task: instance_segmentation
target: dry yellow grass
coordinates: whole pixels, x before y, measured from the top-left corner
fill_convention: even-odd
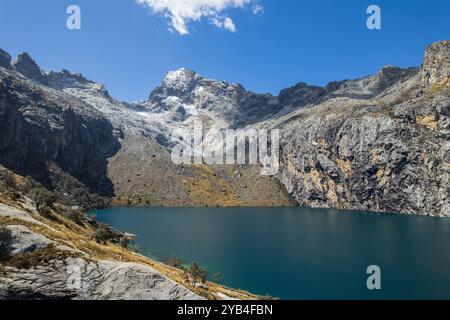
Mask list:
[[[231,207],[239,205],[239,202],[236,200],[233,188],[224,180],[216,176],[211,168],[205,165],[196,165],[196,168],[200,174],[194,177],[186,179],[189,197],[194,206],[202,206],[209,203],[214,203],[218,206],[223,207]]]

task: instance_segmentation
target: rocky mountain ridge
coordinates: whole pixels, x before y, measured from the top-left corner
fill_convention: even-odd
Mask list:
[[[90,107],[109,121],[113,129],[110,135],[120,143],[119,150],[108,159],[108,169],[104,176],[112,181],[113,189],[133,203],[184,205],[192,204],[193,193],[216,192],[220,189],[228,190],[229,204],[244,205],[259,194],[266,198],[275,192],[270,201],[273,205],[293,203],[283,194],[284,187],[296,202],[303,205],[325,207],[439,215],[448,215],[447,162],[446,149],[448,138],[448,107],[449,41],[442,41],[427,48],[422,67],[405,69],[387,66],[374,75],[354,80],[335,81],[322,88],[301,83],[284,90],[277,96],[249,92],[241,85],[207,79],[192,71],[184,68],[168,73],[159,87],[152,91],[147,101],[132,104],[120,102],[111,97],[103,85],[67,71],[57,72],[43,72],[28,54],[21,54],[14,63],[6,52],[0,52],[0,63],[8,73],[18,72],[45,88],[60,92]],[[249,181],[234,189],[234,175],[256,179],[247,166],[227,170],[211,167],[211,176],[200,168],[190,167],[180,168],[170,164],[171,132],[176,128],[190,128],[196,119],[202,120],[207,126],[220,129],[235,128],[278,128],[282,130],[282,169],[276,181],[261,179],[261,189],[247,193]],[[424,202],[431,202],[422,207],[413,205],[411,198],[422,199],[412,192],[398,193],[398,187],[402,191],[419,184],[419,175],[425,185],[435,185],[429,191],[425,190]],[[173,182],[169,187],[147,182],[163,171]],[[446,154],[434,160],[439,168],[424,172],[429,151],[434,155]],[[195,176],[209,181],[204,189],[199,188]],[[174,195],[174,199],[165,198],[158,190]],[[411,164],[416,157],[421,160]]]

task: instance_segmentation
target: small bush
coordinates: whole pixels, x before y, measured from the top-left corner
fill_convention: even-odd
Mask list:
[[[42,188],[42,186],[37,183],[32,177],[28,176],[26,176],[22,185],[22,191],[26,193],[30,193],[33,190],[40,188]]]
[[[51,192],[42,187],[38,188],[34,191],[34,195],[33,197],[36,204],[36,208],[39,213],[43,216],[48,218],[52,218],[51,212],[54,204],[56,201],[56,196]]]
[[[70,210],[67,214],[67,218],[76,224],[80,226],[84,226],[85,217],[83,213],[79,211],[74,210]]]
[[[10,256],[9,255],[9,248],[10,243],[12,240],[12,236],[11,231],[7,228],[3,226],[0,226],[0,262],[9,260]]]
[[[176,257],[173,257],[168,260],[167,260],[166,264],[171,267],[181,270],[185,270],[185,269],[182,263],[182,260]]]
[[[127,236],[124,236],[119,239],[119,244],[122,248],[127,249],[128,249],[128,247],[131,241],[131,238]]]
[[[7,190],[12,191],[14,191],[17,187],[16,182],[14,177],[10,172],[5,170],[6,171],[2,171],[2,175],[1,173],[2,179]]]
[[[190,267],[188,271],[189,274],[194,284],[199,283],[197,282],[206,283],[208,274],[207,270],[201,267],[198,263],[194,262]]]
[[[109,241],[113,240],[116,238],[116,234],[107,226],[103,224],[99,224],[99,225],[98,229],[94,232],[93,237],[93,238],[97,243],[101,244],[105,244]]]

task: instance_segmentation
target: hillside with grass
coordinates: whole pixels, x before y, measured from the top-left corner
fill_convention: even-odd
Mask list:
[[[0,299],[177,299],[256,299],[260,297],[241,291],[227,288],[207,280],[207,272],[198,265],[184,266],[180,263],[175,264],[173,259],[166,264],[149,259],[134,251],[132,244],[133,236],[112,229],[88,217],[78,208],[59,202],[57,196],[29,177],[18,176],[0,165]],[[73,271],[79,272],[80,287],[75,286],[78,282]]]

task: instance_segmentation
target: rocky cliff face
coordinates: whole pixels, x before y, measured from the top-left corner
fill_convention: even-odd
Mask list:
[[[113,195],[113,187],[106,175],[107,158],[116,152],[119,147],[118,138],[113,133],[113,129],[109,121],[100,114],[84,103],[65,94],[40,85],[21,76],[17,73],[0,67],[0,125],[2,132],[0,139],[0,162],[7,167],[23,175],[30,175],[47,186],[51,188],[58,184],[50,167],[52,163],[69,175],[83,183],[91,192],[107,196]],[[13,67],[24,71],[24,57]],[[29,75],[36,81],[36,73],[30,71]],[[72,190],[64,190],[69,194]]]
[[[449,160],[450,89],[448,85],[450,41],[431,45],[427,50],[423,65],[420,72],[413,70],[383,69],[376,79],[367,78],[375,85],[365,86],[347,82],[334,86],[333,93],[341,93],[355,87],[350,94],[332,98],[305,109],[299,110],[272,124],[282,129],[283,136],[281,180],[301,205],[317,207],[329,207],[350,209],[450,216],[450,164]],[[363,95],[355,94],[362,89]],[[366,83],[367,79],[356,82]]]
[[[450,67],[450,41],[445,41],[443,42],[435,43],[431,45],[427,48],[421,71],[422,82],[426,85],[438,84],[442,84],[444,85],[449,83]]]

